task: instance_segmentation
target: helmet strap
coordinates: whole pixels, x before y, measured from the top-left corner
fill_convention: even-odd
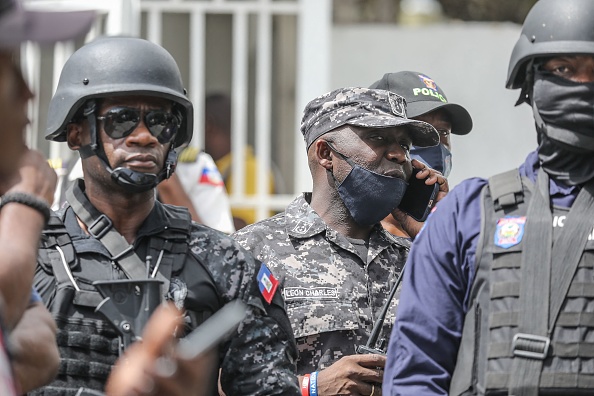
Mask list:
[[[90,100],[86,102],[83,112],[83,116],[86,117],[89,125],[90,132],[90,136],[91,144],[80,147],[78,151],[82,159],[86,159],[87,158],[98,154],[98,143],[96,125],[96,118],[95,114],[96,106],[96,100]]]
[[[129,191],[135,193],[143,192],[154,188],[162,181],[171,177],[175,169],[177,161],[177,153],[175,149],[170,148],[164,165],[161,171],[157,174],[137,172],[128,168],[120,167],[112,170],[110,166],[102,160],[112,179],[119,185],[124,187]]]
[[[530,105],[532,101],[532,93],[534,81],[534,71],[535,65],[534,58],[531,58],[526,65],[525,78],[521,88],[520,95],[515,105],[517,106],[523,103],[527,103]]]
[[[82,159],[96,155],[102,163],[104,167],[110,174],[112,179],[118,184],[133,193],[138,193],[150,190],[154,188],[162,181],[171,177],[175,169],[177,162],[177,151],[170,146],[163,169],[157,174],[137,172],[128,168],[120,167],[112,169],[106,156],[101,143],[98,138],[97,129],[97,121],[95,113],[96,109],[96,100],[89,100],[86,105],[83,114],[87,118],[89,126],[91,143],[82,147],[78,150]]]

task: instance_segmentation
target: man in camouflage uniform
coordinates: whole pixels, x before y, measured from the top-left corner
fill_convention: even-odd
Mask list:
[[[172,173],[176,160],[176,148],[190,141],[193,127],[192,105],[186,97],[178,67],[169,53],[157,45],[137,38],[113,37],[98,39],[82,47],[65,64],[55,96],[51,100],[46,138],[56,141],[67,141],[70,148],[81,153],[84,179],[77,180],[67,192],[67,206],[51,216],[40,249],[35,284],[58,325],[58,342],[62,359],[58,377],[51,385],[41,390],[42,394],[74,395],[79,387],[102,390],[112,365],[119,353],[116,329],[95,309],[102,300],[93,281],[154,278],[163,281],[162,294],[185,311],[185,332],[190,331],[231,300],[240,299],[248,305],[248,313],[237,332],[215,352],[217,363],[206,369],[210,381],[202,386],[215,395],[219,368],[222,388],[227,395],[292,395],[298,393],[295,369],[296,350],[280,293],[261,294],[258,285],[259,271],[267,272],[266,267],[224,234],[192,222],[187,209],[161,204],[155,200],[155,186]],[[180,383],[191,380],[185,362],[173,355],[175,371],[164,376]],[[135,293],[123,293],[111,299],[116,302]],[[157,387],[153,394],[172,394]]]
[[[408,152],[411,146],[424,147],[439,144],[439,137],[434,128],[424,122],[407,119],[404,98],[388,91],[359,88],[338,89],[314,99],[305,108],[301,129],[308,149],[308,160],[313,179],[313,191],[295,199],[283,213],[240,230],[233,236],[244,246],[269,265],[275,278],[283,287],[287,310],[298,345],[298,372],[302,386],[308,382],[307,373],[320,371],[309,378],[310,384],[316,376],[319,395],[337,394],[380,395],[385,357],[381,355],[356,355],[356,345],[365,344],[407,257],[408,241],[390,236],[379,224],[380,220],[393,211],[402,197],[414,166],[422,169],[417,178],[428,178],[430,184],[438,182],[444,192],[448,190],[445,179],[419,162],[412,163]],[[394,319],[395,300],[383,327],[383,336],[388,337]]]

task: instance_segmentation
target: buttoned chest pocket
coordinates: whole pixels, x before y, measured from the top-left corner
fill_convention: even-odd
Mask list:
[[[355,313],[357,311],[351,302],[325,301],[321,302],[305,302],[295,303],[287,302],[286,308],[296,338],[305,337],[310,335],[328,332],[348,330],[355,330],[359,328],[358,318]]]

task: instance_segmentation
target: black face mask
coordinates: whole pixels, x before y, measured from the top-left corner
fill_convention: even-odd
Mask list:
[[[536,70],[532,97],[533,109],[538,131],[558,142],[568,150],[580,153],[594,152],[594,83],[579,83],[568,80],[548,72]]]
[[[338,193],[354,221],[363,226],[370,226],[379,222],[389,214],[399,205],[408,185],[406,181],[397,177],[393,177],[382,175],[364,168],[356,164],[349,158],[334,149],[334,147],[328,143],[331,150],[341,156],[352,168],[348,175],[338,186]]]
[[[579,185],[594,177],[594,83],[578,83],[564,79],[549,72],[536,70],[532,98],[533,111],[537,129],[539,134],[538,138],[539,144],[538,153],[542,168],[557,180],[569,185]]]
[[[415,147],[411,148],[410,153],[411,159],[417,159],[435,170],[439,171],[443,176],[447,178],[451,172],[452,164],[452,153],[442,144],[438,144],[437,146],[427,147]]]

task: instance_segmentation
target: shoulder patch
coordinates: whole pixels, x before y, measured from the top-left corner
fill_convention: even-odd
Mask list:
[[[61,169],[64,167],[62,158],[51,158],[47,160],[51,168],[55,170],[60,169]]]
[[[178,158],[178,162],[185,163],[191,163],[196,162],[198,155],[200,151],[197,147],[190,146],[188,147],[187,147],[180,153]]]
[[[494,240],[495,245],[504,248],[508,248],[520,243],[523,237],[526,220],[526,216],[518,217],[505,216],[507,217],[500,218],[497,223]]]
[[[207,184],[215,186],[224,186],[223,180],[217,168],[215,167],[211,168],[207,166],[202,169],[198,183],[203,184]]]
[[[278,280],[274,276],[268,268],[263,262],[257,277],[258,285],[261,293],[264,298],[269,304],[271,303],[279,284]]]

